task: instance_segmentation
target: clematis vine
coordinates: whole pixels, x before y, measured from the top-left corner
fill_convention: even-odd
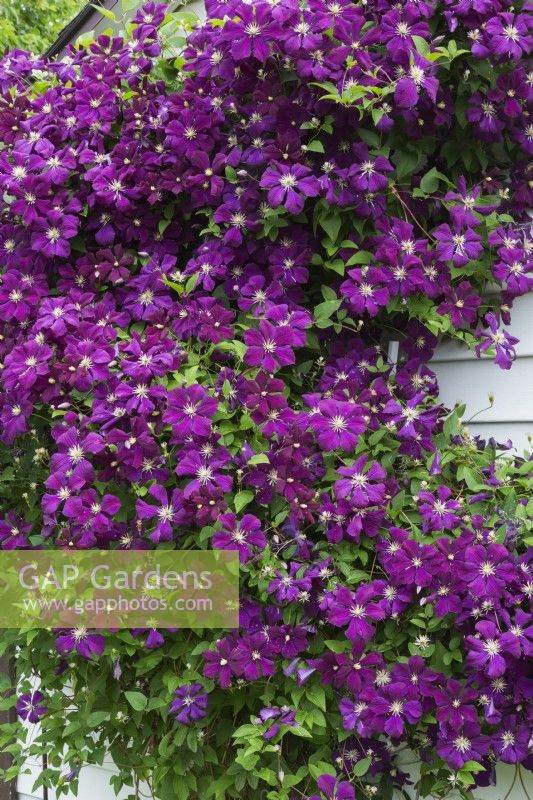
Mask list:
[[[269,796],[273,800],[351,800],[413,790],[419,797],[484,790],[498,778],[498,761],[530,769],[533,542],[531,454],[489,438],[441,402],[432,356],[446,337],[508,371],[520,350],[510,325],[516,308],[533,288],[531,155],[533,151],[530,0],[508,6],[501,0],[380,3],[207,0],[205,23],[150,1],[113,26],[124,33],[88,35],[57,61],[15,50],[0,58],[0,429],[0,550],[232,550],[239,555],[239,626],[231,630],[158,628],[153,618],[132,631],[72,627],[4,632],[5,646],[17,651],[16,684],[6,696],[23,722],[38,723],[30,755],[49,759],[42,778],[50,791],[75,790],[82,765],[101,762],[106,747],[117,765],[116,790],[146,782],[159,800]],[[4,744],[21,764],[27,745],[15,724],[4,731]],[[408,747],[423,765],[421,778],[405,773],[398,754]]]

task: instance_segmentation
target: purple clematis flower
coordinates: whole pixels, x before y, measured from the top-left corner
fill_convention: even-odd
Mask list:
[[[212,544],[215,549],[238,550],[241,563],[246,563],[252,556],[254,547],[263,548],[266,544],[266,539],[261,529],[261,521],[252,514],[245,514],[239,522],[235,514],[230,513],[219,516],[218,522],[223,529],[215,531],[212,538]]]
[[[348,271],[349,278],[342,283],[340,289],[350,306],[357,314],[368,313],[370,317],[375,317],[381,308],[385,307],[390,302],[390,295],[386,285],[387,277],[385,271],[371,266],[368,270],[353,269]]]
[[[279,31],[279,27],[274,19],[268,6],[248,6],[241,4],[238,11],[238,19],[228,21],[224,28],[223,39],[231,43],[231,54],[236,61],[247,60],[252,56],[261,62],[265,62],[270,52],[270,42],[275,41]]]
[[[358,697],[357,702],[350,698],[342,698],[339,704],[339,710],[341,714],[343,727],[346,730],[356,730],[359,735],[370,735],[371,729],[367,723],[369,716],[369,707],[366,701]]]
[[[521,651],[524,656],[531,657],[533,654],[533,619],[532,615],[525,612],[518,608],[515,613],[513,621],[504,635],[505,641],[509,640],[510,636],[515,637],[518,642]]]
[[[456,512],[460,511],[461,507],[457,500],[451,499],[452,492],[447,486],[439,486],[436,493],[432,493],[427,491],[421,491],[418,496],[419,500],[419,510],[422,517],[422,524],[424,532],[443,530],[449,530],[455,527],[460,521],[460,517]]]
[[[367,146],[360,142],[353,145],[354,161],[356,162],[347,170],[347,182],[358,192],[375,192],[384,189],[388,186],[389,180],[386,174],[394,171],[394,168],[387,158],[380,155],[376,157],[370,154]]]
[[[332,451],[340,448],[346,451],[351,451],[357,443],[360,434],[364,432],[366,427],[363,410],[360,406],[347,402],[331,400],[324,400],[319,403],[317,412],[310,417],[310,425],[317,435],[318,442],[325,451]]]
[[[256,633],[242,638],[236,647],[234,655],[234,664],[238,675],[242,675],[246,680],[251,681],[256,680],[261,677],[274,675],[275,670],[272,647],[264,633]]]
[[[369,705],[369,724],[374,731],[378,733],[384,732],[393,738],[399,738],[404,732],[406,723],[415,724],[419,721],[422,715],[422,706],[419,700],[408,699],[402,684],[393,683],[378,690],[370,688],[362,692],[361,696]]]
[[[430,546],[422,544],[412,539],[408,539],[394,552],[392,558],[384,558],[384,565],[393,583],[397,586],[413,586],[418,588],[430,586],[438,569],[438,563],[434,549]]]
[[[157,501],[159,505],[152,505],[140,499],[136,501],[136,510],[138,518],[142,520],[156,518],[156,525],[149,538],[154,542],[169,541],[172,537],[175,526],[179,525],[186,517],[183,501],[183,496],[180,489],[174,489],[170,497],[165,488],[157,484],[153,484],[147,492]]]
[[[99,453],[104,449],[104,441],[101,435],[93,432],[89,432],[85,434],[73,427],[60,432],[56,440],[59,452],[52,456],[52,467],[56,470],[65,473],[75,468],[86,469],[91,466],[87,456]]]
[[[350,503],[358,507],[365,507],[371,505],[377,505],[381,503],[385,494],[385,485],[383,481],[387,475],[378,463],[367,464],[369,455],[365,454],[357,459],[351,467],[341,467],[336,471],[344,477],[335,482],[335,494],[337,498],[348,498]]]
[[[203,387],[196,383],[188,387],[173,389],[168,394],[168,407],[163,417],[164,422],[171,425],[174,441],[184,442],[188,436],[193,435],[207,438],[211,430],[211,419],[214,415],[218,406],[217,400],[209,395]]]
[[[303,575],[296,577],[298,572],[302,573],[302,565],[296,562],[292,562],[289,567],[288,574],[284,574],[279,571],[275,571],[275,578],[271,580],[268,586],[268,592],[275,595],[278,602],[292,602],[300,598],[302,593],[308,592],[311,588],[311,582],[308,576]]]
[[[526,760],[530,751],[530,731],[527,724],[516,715],[513,714],[503,719],[500,728],[491,738],[491,745],[498,759],[505,763],[515,764]]]
[[[530,34],[531,26],[531,19],[525,14],[514,14],[510,12],[501,12],[489,19],[485,27],[489,40],[488,44],[491,50],[495,55],[512,59],[519,59],[524,54],[530,53],[533,47],[533,38]]]
[[[485,672],[489,678],[498,678],[506,672],[508,665],[506,655],[510,659],[520,656],[520,645],[516,638],[505,634],[502,636],[494,623],[490,621],[481,621],[476,624],[476,635],[466,637],[465,642],[468,648],[467,659],[467,664]]]
[[[47,375],[50,370],[48,362],[52,355],[51,348],[32,339],[17,346],[5,356],[5,368],[3,372],[3,384],[7,390],[14,389],[18,384],[24,390],[28,390],[42,377]]]
[[[110,494],[104,494],[101,498],[93,488],[81,492],[79,496],[69,496],[64,505],[62,514],[67,517],[75,520],[83,526],[101,534],[111,529],[113,516],[119,511],[121,504],[118,498]]]
[[[280,367],[295,364],[295,356],[292,348],[293,336],[289,328],[276,326],[266,320],[261,320],[258,329],[250,329],[245,332],[244,339],[247,349],[244,357],[245,363],[255,366],[260,366],[268,372],[276,372]]]
[[[500,328],[497,319],[493,314],[490,313],[485,315],[485,320],[489,327],[489,331],[478,331],[477,335],[482,337],[480,342],[476,347],[476,355],[480,356],[484,352],[493,348],[495,349],[495,356],[494,361],[501,369],[510,369],[516,356],[515,347],[519,340]]]
[[[104,652],[105,646],[105,638],[100,634],[92,633],[82,626],[68,631],[57,636],[55,641],[56,647],[60,654],[64,657],[75,651],[84,658],[88,660],[93,659],[99,656]]]
[[[16,705],[16,710],[18,715],[21,719],[26,720],[31,723],[36,723],[47,713],[48,709],[45,703],[45,696],[39,691],[33,691],[33,692],[21,695],[17,700]]]
[[[481,734],[479,726],[477,722],[467,722],[459,729],[449,726],[439,738],[436,748],[438,753],[447,763],[452,768],[458,770],[468,761],[481,761],[489,748],[490,738]]]
[[[309,660],[309,664],[319,672],[322,683],[333,685],[337,690],[346,688],[356,696],[360,694],[362,690],[373,683],[376,672],[376,668],[383,667],[383,658],[375,652],[364,655],[366,644],[362,639],[353,643],[351,653],[327,653],[319,658]]]
[[[446,293],[446,298],[437,308],[437,312],[442,315],[449,314],[451,320],[453,325],[458,328],[465,324],[470,325],[476,321],[477,317],[477,310],[481,303],[481,298],[473,292],[471,284],[467,281],[462,281],[458,286],[451,289]]]
[[[210,445],[206,445],[205,454],[192,449],[184,452],[177,465],[175,471],[178,476],[194,476],[184,489],[184,497],[188,498],[193,494],[205,488],[209,490],[220,490],[224,492],[230,492],[233,482],[233,478],[221,470],[228,468],[229,456],[224,450],[220,453],[212,452]]]
[[[483,251],[483,247],[481,243],[481,237],[470,228],[464,229],[456,225],[451,229],[449,225],[443,224],[433,231],[433,235],[437,241],[437,257],[443,261],[447,261],[451,260],[455,266],[463,266],[470,261],[478,258]]]
[[[260,186],[268,189],[268,201],[274,209],[283,204],[291,214],[298,214],[303,210],[306,197],[314,197],[320,192],[320,184],[317,178],[313,176],[309,168],[297,164],[288,166],[283,164],[276,163],[266,170],[261,179]]]
[[[23,275],[16,270],[11,270],[0,276],[0,319],[7,321],[14,319],[20,322],[27,320],[32,313],[32,309],[36,306],[43,293],[42,288],[34,282],[25,281]]]
[[[23,549],[29,546],[29,541],[28,537],[31,531],[32,527],[31,523],[28,523],[13,511],[9,511],[0,521],[0,535],[1,549],[6,550]]]
[[[475,704],[479,694],[474,690],[464,687],[459,680],[449,679],[444,687],[437,687],[434,691],[433,696],[436,703],[436,717],[442,728],[460,729],[465,722],[472,723],[477,722],[477,712]]]
[[[333,591],[328,610],[328,619],[336,627],[347,627],[345,633],[346,637],[353,641],[361,640],[368,641],[372,638],[375,629],[371,623],[384,619],[385,615],[385,610],[380,602],[374,602],[375,592],[373,585],[361,585],[354,593],[346,587],[341,586]]]
[[[212,650],[209,649],[204,651],[203,656],[204,661],[203,674],[205,677],[216,679],[220,687],[226,688],[230,685],[233,674],[236,674],[236,669],[240,667],[240,661],[234,661],[235,649],[235,642],[230,638],[224,638],[216,641],[216,649]]]
[[[34,234],[32,238],[32,249],[41,253],[48,258],[57,257],[68,257],[71,251],[69,240],[76,236],[79,225],[78,220],[74,217],[70,215],[64,215],[58,212],[50,212],[47,218],[39,222],[38,229]]]
[[[174,715],[177,721],[183,724],[189,724],[197,721],[205,717],[207,712],[208,697],[201,683],[195,681],[194,683],[186,684],[174,691],[174,697],[169,708],[169,712]]]
[[[514,580],[516,572],[505,546],[496,543],[492,543],[487,546],[481,545],[470,546],[465,549],[463,558],[458,566],[462,579],[467,583],[469,591],[475,598],[484,598],[497,596]]]
[[[28,430],[28,419],[33,409],[33,405],[24,394],[16,391],[4,393],[3,404],[0,408],[0,417],[1,427],[0,440],[6,444],[11,445],[17,437],[24,433]]]
[[[448,191],[444,198],[445,202],[453,203],[450,208],[450,214],[454,223],[454,226],[458,229],[466,228],[479,225],[479,220],[475,214],[486,215],[490,214],[497,207],[497,203],[491,204],[483,203],[480,196],[482,191],[481,186],[475,186],[470,190],[467,189],[466,179],[462,175],[457,181],[457,191]]]
[[[439,84],[438,80],[430,74],[434,68],[431,63],[415,51],[411,51],[410,56],[410,64],[406,71],[406,75],[398,80],[395,88],[394,97],[395,101],[399,108],[412,109],[418,102],[421,89],[424,89],[427,94],[434,104],[436,101]]]

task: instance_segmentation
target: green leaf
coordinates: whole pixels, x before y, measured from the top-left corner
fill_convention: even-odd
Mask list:
[[[310,775],[316,780],[320,775],[325,774],[332,775],[336,775],[336,771],[334,766],[330,763],[324,761],[320,761],[316,764],[309,762],[308,768]]]
[[[258,453],[251,457],[248,461],[248,465],[266,464],[270,463],[269,456],[265,453]]]
[[[331,640],[325,640],[324,644],[332,651],[336,653],[341,653],[346,652],[347,646],[345,641]]]
[[[234,168],[228,165],[226,165],[225,170],[225,175],[228,181],[232,183],[237,183],[237,176],[236,172]]]
[[[126,691],[125,694],[126,699],[133,709],[137,711],[141,711],[145,709],[148,703],[148,699],[143,693],[135,691]]]
[[[316,86],[332,94],[337,93],[337,88],[335,84],[331,82],[312,82],[311,85]],[[305,124],[300,127],[305,128]],[[311,127],[315,127],[314,125]]]
[[[365,775],[370,767],[371,763],[371,758],[367,757],[358,761],[352,768],[352,772],[355,777],[361,777]]]
[[[426,59],[430,53],[430,46],[428,42],[422,37],[417,35],[413,35],[412,38],[413,42],[418,53]]]
[[[325,153],[324,146],[320,140],[316,140],[309,142],[306,147],[307,150],[312,152]]]
[[[447,180],[446,176],[442,175],[436,168],[432,168],[423,176],[420,182],[420,187],[422,191],[428,194],[435,192],[438,188],[439,180],[444,179],[446,182]]]
[[[342,220],[338,214],[328,214],[330,215],[319,217],[319,224],[326,233],[332,242],[336,242],[342,225]]]
[[[396,173],[398,180],[414,173],[418,164],[419,158],[418,152],[410,150],[404,150],[402,152],[396,168]]]
[[[336,292],[330,287],[323,285],[321,287],[321,292],[323,297],[325,301],[332,300],[336,300],[337,298]]]
[[[105,720],[109,718],[109,711],[95,711],[88,715],[86,722],[88,726],[93,728],[97,727]]]
[[[249,724],[245,724],[241,726],[232,734],[233,738],[243,738],[248,739],[253,736],[257,735],[258,730],[256,725]]]
[[[480,772],[485,771],[485,767],[483,767],[479,762],[469,760],[463,764],[462,769],[468,772],[472,773],[476,773]]]
[[[78,731],[81,727],[80,722],[76,720],[72,720],[63,728],[62,735],[64,739],[66,739],[71,736]]]
[[[472,468],[468,467],[463,467],[461,479],[465,481],[468,487],[471,491],[476,492],[483,490],[486,487],[479,474],[479,477]],[[459,470],[458,472],[458,478],[459,476]]]
[[[340,298],[335,300],[327,300],[319,304],[315,308],[315,319],[320,320],[329,319],[334,312],[337,311],[341,303]]]
[[[185,294],[190,294],[194,289],[196,287],[199,275],[199,272],[198,272],[191,275],[188,279],[185,285]]]
[[[373,120],[374,125],[378,125],[378,124],[384,115],[385,113],[384,109],[374,107],[371,110],[372,122]]]
[[[294,736],[302,738],[312,738],[312,733],[307,729],[302,726],[298,726],[296,727],[291,727],[288,732]]]
[[[85,32],[78,37],[75,41],[75,47],[77,48],[84,47],[88,47],[95,39],[95,33],[94,28],[90,30]],[[72,239],[71,242],[72,245]]]
[[[296,785],[308,776],[308,770],[306,766],[301,766],[298,770],[294,775],[290,774],[285,776],[283,780],[283,788],[290,788]]]
[[[316,684],[311,684],[306,690],[306,699],[307,699],[323,711],[327,710],[326,709],[326,705],[325,692],[324,688],[320,685]]]
[[[115,14],[111,11],[101,6],[91,3],[90,4],[93,8],[105,17],[115,22],[116,18]]]
[[[371,147],[375,148],[379,148],[380,138],[379,134],[375,131],[362,129],[358,129],[358,137]]]
[[[216,349],[226,351],[234,352],[237,357],[241,360],[244,356],[246,351],[246,345],[242,342],[238,340],[233,340],[231,341],[222,341],[216,344]]]
[[[175,282],[173,282],[167,279],[166,276],[162,276],[162,282],[166,285],[170,287],[180,294],[183,294],[184,290],[183,286]]]
[[[253,500],[255,495],[252,491],[248,490],[243,490],[236,493],[234,500],[234,504],[236,512],[238,513]]]
[[[3,673],[0,673],[0,692],[4,692],[12,687],[12,682],[8,675]]]
[[[190,796],[190,792],[187,783],[183,779],[181,775],[176,775],[173,782],[173,791],[175,800],[188,800]]]
[[[349,266],[359,264],[369,264],[373,258],[372,254],[368,251],[360,250],[350,257],[346,263],[346,266]]]
[[[327,260],[324,264],[325,269],[331,270],[343,276],[345,271],[345,266],[344,262],[340,259],[335,259],[333,260]]]
[[[475,783],[475,781],[471,773],[463,769],[461,769],[457,772],[457,776],[463,785],[469,786]]]

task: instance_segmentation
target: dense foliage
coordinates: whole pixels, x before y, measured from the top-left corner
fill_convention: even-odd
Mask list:
[[[103,36],[58,64],[16,53],[0,62],[0,181],[4,194],[0,231],[1,393],[0,539],[4,548],[234,548],[240,553],[242,606],[239,631],[12,631],[3,636],[3,648],[17,644],[20,693],[7,691],[4,707],[14,703],[30,730],[6,725],[1,739],[20,764],[25,752],[48,755],[40,783],[75,789],[81,765],[111,756],[119,769],[114,788],[146,782],[157,799],[316,798],[390,797],[409,785],[405,758],[421,765],[419,796],[469,795],[471,787],[490,784],[497,760],[517,765],[517,781],[533,763],[529,750],[533,686],[527,667],[532,651],[532,460],[511,455],[509,445],[472,438],[461,418],[464,409],[444,409],[428,362],[440,337],[450,335],[508,369],[517,343],[505,330],[515,298],[532,289],[530,232],[533,80],[526,61],[533,44],[531,6],[496,0],[259,2],[255,4],[208,2],[208,22],[191,30],[178,58],[180,20],[152,2],[137,13],[124,40]],[[400,362],[389,359],[393,341],[400,341]]]
[[[6,48],[20,48],[40,54],[51,45],[61,30],[80,9],[84,4],[82,0],[7,0],[0,5],[0,53],[4,52]]]

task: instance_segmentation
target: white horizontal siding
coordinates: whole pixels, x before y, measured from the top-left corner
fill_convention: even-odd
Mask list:
[[[530,423],[533,419],[533,356],[515,361],[510,370],[502,370],[491,361],[481,360],[468,360],[439,362],[431,365],[438,377],[441,397],[447,405],[452,405],[456,402],[465,402],[467,406],[465,420],[474,415],[477,422],[506,423]],[[490,406],[489,395],[493,395],[494,401]]]
[[[441,398],[447,406],[452,407],[457,402],[466,404],[465,422],[472,418],[468,426],[472,435],[480,435],[487,438],[492,436],[500,441],[512,440],[515,447],[519,452],[533,449],[527,438],[533,435],[533,295],[528,295],[517,300],[512,311],[512,323],[507,329],[520,340],[517,350],[518,357],[510,370],[502,370],[489,359],[478,359],[466,348],[453,342],[445,342],[439,346],[431,364],[438,378]],[[489,394],[494,396],[493,405],[489,407]]]

